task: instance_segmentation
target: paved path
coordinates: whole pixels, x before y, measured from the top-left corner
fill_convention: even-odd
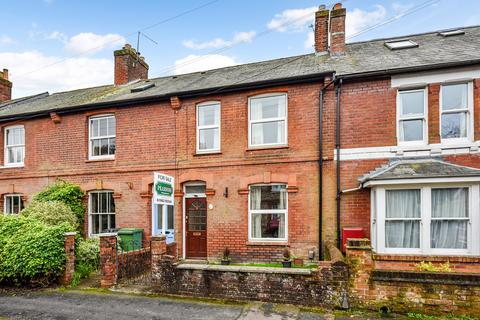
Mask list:
[[[132,319],[138,320],[145,319],[191,320],[202,319],[216,319],[227,320],[231,319],[246,320],[329,320],[334,319],[333,315],[322,316],[318,314],[301,312],[295,306],[254,303],[241,305],[205,303],[192,300],[138,296],[121,294],[96,294],[80,292],[63,291],[42,291],[38,292],[16,295],[0,295],[0,319],[4,317],[8,319],[79,319],[98,320],[113,319],[117,320]],[[341,317],[336,319],[369,319],[363,315],[362,317]]]

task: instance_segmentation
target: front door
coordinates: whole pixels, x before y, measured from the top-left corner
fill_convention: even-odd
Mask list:
[[[206,198],[185,198],[186,207],[186,227],[187,231],[186,238],[186,258],[207,258],[207,209]]]

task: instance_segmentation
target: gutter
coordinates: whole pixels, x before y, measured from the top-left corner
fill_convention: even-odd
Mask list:
[[[109,107],[125,107],[139,104],[154,103],[161,101],[169,101],[171,97],[175,96],[181,99],[192,98],[213,94],[222,93],[228,93],[247,90],[264,88],[273,86],[305,83],[323,80],[325,76],[333,74],[332,70],[319,73],[311,74],[305,76],[289,77],[270,80],[251,82],[243,84],[236,84],[228,86],[212,87],[214,88],[183,91],[179,91],[166,94],[137,98],[109,101],[80,105],[63,108],[59,108],[27,113],[11,116],[0,117],[0,122],[4,122],[29,119],[39,117],[48,116],[52,113],[63,114],[85,111]]]
[[[318,159],[319,167],[319,228],[319,240],[318,244],[319,252],[319,260],[323,258],[323,245],[322,241],[323,237],[323,122],[324,100],[324,95],[327,88],[332,84],[334,84],[335,74],[334,72],[333,76],[333,80],[328,83],[328,84],[323,86],[319,93],[319,161]]]

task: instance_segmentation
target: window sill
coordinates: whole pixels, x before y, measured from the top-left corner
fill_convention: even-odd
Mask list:
[[[245,244],[248,246],[275,246],[288,247],[289,245],[288,241],[277,241],[279,242],[271,241],[249,241]]]
[[[254,151],[264,150],[277,149],[287,149],[290,147],[287,145],[275,145],[273,146],[266,146],[250,147],[246,149],[247,152]]]
[[[89,159],[85,160],[86,163],[103,162],[108,161],[106,162],[110,161],[114,161],[117,160],[113,157],[108,157],[110,158],[97,158]]]
[[[198,152],[193,154],[194,157],[201,156],[209,156],[220,155],[223,153],[220,151],[213,151],[211,152]]]
[[[18,168],[23,168],[26,166],[23,163],[21,164],[12,164],[8,165],[8,164],[1,167],[0,168],[3,169]]]

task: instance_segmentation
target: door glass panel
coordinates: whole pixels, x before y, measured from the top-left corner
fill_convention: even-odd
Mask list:
[[[205,201],[201,200],[194,200],[190,205],[188,209],[188,227],[189,231],[206,231],[206,206]]]

